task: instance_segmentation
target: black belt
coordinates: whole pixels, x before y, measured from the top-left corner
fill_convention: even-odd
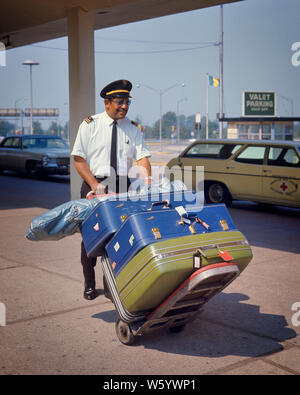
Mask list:
[[[102,180],[103,180],[108,177],[110,176],[102,176],[104,177],[100,176],[94,176],[97,181]]]
[[[111,177],[107,175],[108,176],[94,176],[97,180],[99,179],[103,179],[102,180]],[[118,175],[116,175],[116,178],[125,177],[129,177],[126,175],[122,176]]]

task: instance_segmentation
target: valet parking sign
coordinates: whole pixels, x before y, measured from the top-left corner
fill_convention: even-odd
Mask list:
[[[276,95],[275,97],[275,92],[249,91],[243,91],[243,116],[251,117],[251,116],[255,117],[259,116],[266,117],[275,117],[275,101]]]

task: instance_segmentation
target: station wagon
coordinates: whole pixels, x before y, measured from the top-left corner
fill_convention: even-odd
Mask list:
[[[265,140],[213,140],[195,141],[190,145],[176,158],[168,161],[166,175],[171,179],[181,179],[187,187],[198,191],[204,188],[205,199],[207,203],[223,203],[230,205],[233,199],[250,201],[296,207],[300,207],[300,142]],[[197,166],[200,172],[204,167],[204,183],[197,183]]]

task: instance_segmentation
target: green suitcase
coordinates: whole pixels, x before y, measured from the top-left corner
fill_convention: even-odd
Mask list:
[[[131,313],[153,310],[164,299],[181,283],[190,276],[192,272],[200,268],[208,265],[226,261],[236,263],[241,273],[249,263],[252,258],[252,251],[247,241],[241,232],[236,230],[197,234],[165,240],[151,244],[145,247],[137,254],[133,258],[119,274],[116,279],[116,285],[120,299],[124,307]]]

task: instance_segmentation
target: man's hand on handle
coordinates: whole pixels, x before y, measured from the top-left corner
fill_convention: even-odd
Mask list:
[[[97,184],[95,191],[93,188],[93,190],[96,195],[100,195],[107,194],[108,190],[108,189],[107,185],[101,184],[103,183],[98,183],[98,186]]]

